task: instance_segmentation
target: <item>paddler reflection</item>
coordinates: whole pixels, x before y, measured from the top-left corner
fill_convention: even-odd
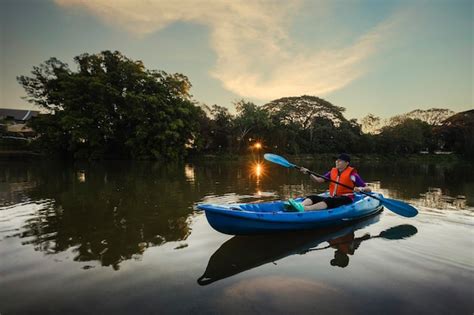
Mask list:
[[[337,266],[343,268],[347,267],[350,259],[348,255],[353,255],[363,241],[375,238],[382,238],[391,240],[404,239],[412,236],[417,233],[416,227],[407,224],[403,224],[388,229],[375,236],[371,236],[368,232],[361,237],[356,238],[354,232],[351,232],[345,235],[328,241],[329,245],[321,248],[312,248],[302,252],[305,253],[315,250],[321,250],[329,248],[333,248],[337,250],[334,253],[334,258],[329,262],[333,266]]]
[[[334,255],[334,259],[331,260],[330,263],[332,266],[336,266],[344,268],[349,264],[349,255],[354,255],[355,250],[357,249],[363,240],[370,238],[371,237],[367,234],[360,238],[355,238],[354,233],[350,233],[342,237],[334,239],[329,241],[329,243],[332,247],[336,249]]]

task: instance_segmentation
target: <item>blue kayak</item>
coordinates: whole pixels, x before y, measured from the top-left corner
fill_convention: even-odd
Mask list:
[[[307,230],[342,225],[361,218],[369,216],[382,210],[381,202],[366,195],[356,194],[353,203],[333,209],[299,212],[289,212],[285,211],[285,201],[279,201],[266,202],[258,203],[234,204],[219,205],[217,204],[201,204],[196,207],[205,211],[206,217],[210,225],[216,230],[223,233],[233,235],[261,234],[279,232],[301,230]],[[372,193],[376,197],[384,198],[381,194]],[[301,197],[295,201],[302,201]],[[327,196],[327,194],[321,194],[321,196]]]

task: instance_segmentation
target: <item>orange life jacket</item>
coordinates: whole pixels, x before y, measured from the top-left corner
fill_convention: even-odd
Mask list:
[[[330,175],[330,179],[341,183],[347,186],[352,187],[352,189],[347,188],[337,184],[330,182],[329,188],[330,196],[340,196],[344,195],[348,196],[352,198],[354,196],[353,189],[355,186],[354,182],[350,178],[352,174],[357,171],[353,168],[349,166],[344,170],[340,175],[337,168],[332,168]]]

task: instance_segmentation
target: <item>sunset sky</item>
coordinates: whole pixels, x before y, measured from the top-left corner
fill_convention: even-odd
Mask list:
[[[195,100],[210,105],[217,104],[233,110],[233,102],[243,99],[262,105],[271,100],[286,96],[315,95],[347,109],[346,118],[359,118],[369,113],[386,118],[415,109],[444,108],[460,111],[473,109],[473,0],[390,1],[376,0],[359,1],[351,0],[326,1],[308,0],[295,1],[141,0],[0,0],[1,50],[1,108],[36,109],[21,98],[25,93],[16,80],[16,76],[29,74],[33,67],[53,56],[75,68],[73,57],[85,52],[96,53],[105,50],[118,50],[133,60],[142,60],[147,68],[182,73],[188,76],[193,86],[191,92]]]

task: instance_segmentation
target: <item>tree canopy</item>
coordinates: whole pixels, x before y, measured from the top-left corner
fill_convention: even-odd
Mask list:
[[[452,150],[470,157],[474,157],[474,110],[470,110],[458,113],[445,120],[439,127],[435,128],[434,134],[438,138],[439,146],[446,150]]]
[[[74,71],[65,63],[55,58],[51,58],[33,69],[31,76],[21,76],[17,78],[27,93],[29,101],[43,108],[48,112],[33,119],[31,125],[40,134],[35,144],[44,151],[51,153],[59,153],[76,158],[92,158],[115,157],[138,159],[179,159],[189,153],[246,153],[257,141],[262,143],[266,151],[291,154],[348,152],[357,153],[408,154],[423,151],[448,150],[472,156],[473,138],[472,111],[452,115],[452,111],[445,109],[415,110],[406,114],[384,119],[371,115],[365,117],[360,124],[354,119],[349,120],[344,117],[345,109],[316,96],[283,97],[260,106],[242,99],[234,103],[235,114],[231,113],[227,107],[215,104],[210,106],[193,101],[190,94],[191,84],[185,75],[177,73],[171,74],[158,70],[147,70],[142,62],[129,59],[119,52],[104,51],[97,54],[83,54],[73,58],[77,67]]]
[[[49,114],[33,121],[33,126],[41,136],[39,141],[41,147],[50,151],[57,151],[75,157],[91,158],[109,156],[118,156],[128,158],[158,158],[172,159],[182,157],[185,153],[187,144],[197,136],[198,124],[196,117],[201,110],[191,102],[189,92],[191,85],[187,77],[181,74],[168,74],[163,71],[147,70],[141,61],[134,61],[126,57],[119,52],[104,51],[97,54],[83,54],[73,58],[78,67],[76,71],[70,69],[68,65],[55,58],[51,58],[42,64],[33,68],[32,77],[24,76],[18,77],[18,81],[25,88],[29,101],[36,104],[49,111]]]

